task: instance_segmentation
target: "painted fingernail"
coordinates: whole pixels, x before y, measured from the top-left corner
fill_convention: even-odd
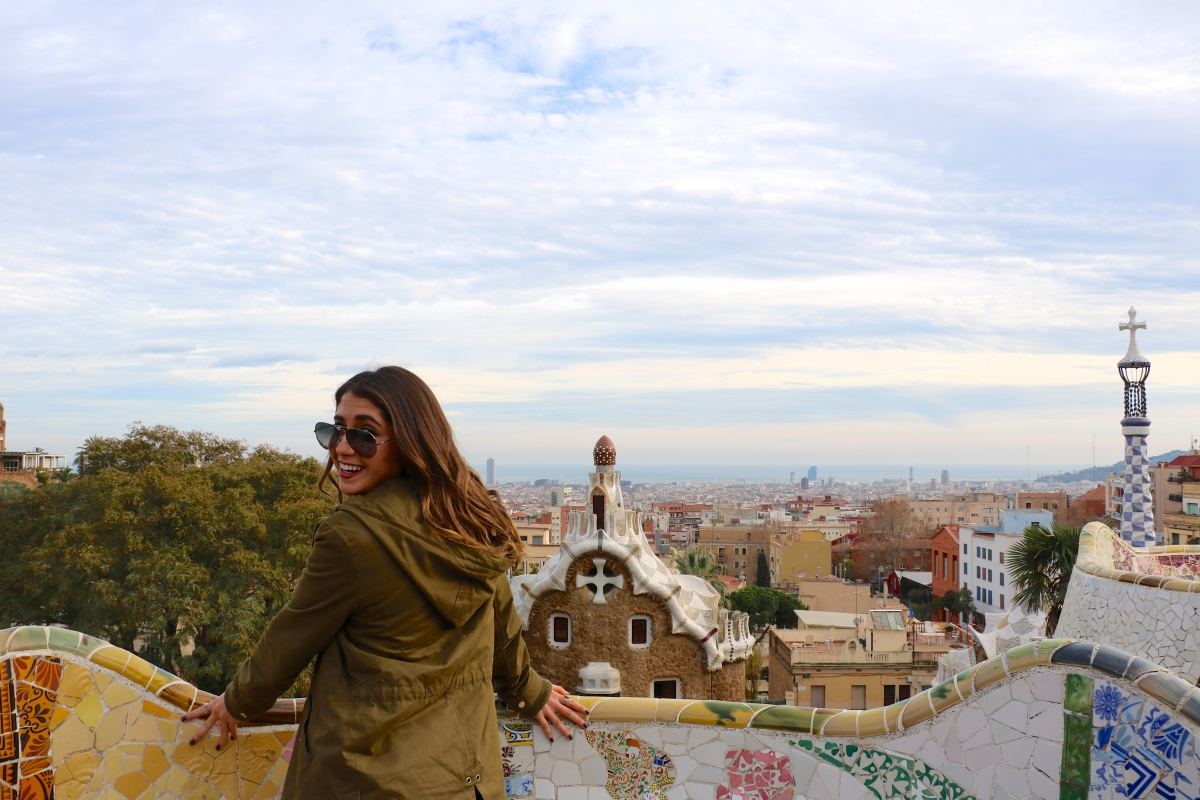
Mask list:
[[[221,749],[221,746],[222,745],[218,744],[215,749],[218,751],[222,750]]]
[[[195,742],[194,738],[193,740],[189,740],[189,745],[190,745],[194,746],[196,742]]]
[[[566,737],[570,740],[573,740],[573,735],[568,735],[568,737]]]

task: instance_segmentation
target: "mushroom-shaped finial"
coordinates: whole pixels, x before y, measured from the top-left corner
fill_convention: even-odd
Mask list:
[[[596,443],[593,452],[595,466],[613,466],[616,462],[616,451],[613,442],[606,436],[602,436]]]

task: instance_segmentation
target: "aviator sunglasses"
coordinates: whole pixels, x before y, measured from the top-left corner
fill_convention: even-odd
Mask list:
[[[377,452],[379,444],[390,442],[391,440],[377,440],[372,432],[368,430],[348,428],[343,425],[338,425],[322,422],[315,424],[314,432],[317,440],[324,449],[331,450],[337,446],[343,436],[353,451],[362,458],[372,458]]]

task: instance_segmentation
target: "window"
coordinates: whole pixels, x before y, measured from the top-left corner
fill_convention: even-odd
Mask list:
[[[911,688],[907,683],[902,685],[898,686],[898,700],[908,700],[910,697]]]
[[[976,556],[977,558],[981,557],[981,549],[978,545],[976,548]]]
[[[1001,572],[999,576],[999,582],[1000,586],[1004,586],[1005,584],[1005,576],[1003,572]]]
[[[1027,509],[1031,509],[1032,507],[1032,503],[1030,502],[1026,502],[1025,507]]]
[[[534,545],[540,545],[544,544],[544,537],[540,535],[534,535],[532,543]]]
[[[873,610],[871,612],[873,624],[876,629],[889,630],[905,630],[905,625],[902,611],[881,611]]]
[[[571,639],[571,622],[570,617],[564,614],[552,614],[550,620],[550,642],[551,646],[559,649],[569,646]]]
[[[993,594],[991,590],[987,590],[987,603],[990,605],[994,604],[993,603]]]
[[[1003,594],[1001,594],[1000,597],[1000,601],[999,608],[1002,610],[1006,609],[1005,608],[1005,598]]]
[[[654,698],[667,699],[679,699],[682,694],[679,679],[671,678],[667,679],[657,679],[652,682],[652,693]]]
[[[969,569],[968,564],[964,561],[963,568],[964,566],[963,573],[964,574],[969,574]]]
[[[993,572],[990,568],[987,571],[987,578],[988,582],[992,582],[993,580]]]
[[[990,549],[988,549],[987,554],[987,559],[990,561],[994,560],[993,559],[993,551]]]
[[[884,701],[883,702],[886,707],[896,702],[896,687],[893,685],[884,685],[883,688]]]
[[[826,704],[826,687],[823,685],[812,685],[810,698],[813,708],[825,708]]]
[[[722,557],[725,555],[725,548],[723,547],[718,547],[718,555]]]
[[[1005,553],[1002,551],[999,555],[999,562],[1002,566],[1004,563]]]
[[[851,710],[866,710],[866,685],[851,685]]]
[[[981,567],[977,565],[976,570],[976,578],[979,579],[981,578]]]
[[[963,545],[963,554],[966,555],[968,554],[968,546],[965,542]]]
[[[629,642],[632,647],[640,649],[647,647],[651,644],[651,619],[647,616],[635,616],[630,618],[629,623]]]

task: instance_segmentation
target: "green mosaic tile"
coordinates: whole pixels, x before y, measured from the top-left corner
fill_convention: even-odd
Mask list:
[[[1090,762],[1092,743],[1092,718],[1090,712],[1086,715],[1069,712],[1064,712],[1064,737],[1062,754],[1061,781],[1065,783],[1074,783],[1082,785],[1086,788],[1089,782]]]
[[[855,744],[815,743],[805,740],[795,740],[788,743],[813,752],[822,759],[853,775],[878,800],[976,800],[976,798],[959,785],[921,760],[870,748],[862,748]]]
[[[1066,688],[1064,706],[1066,710],[1088,715],[1092,714],[1093,683],[1091,677],[1075,674],[1067,674],[1066,679]]]
[[[801,739],[796,741],[790,740],[788,741],[789,745],[803,749],[812,752],[814,748],[814,742],[811,740]]]
[[[1060,784],[1060,789],[1059,800],[1088,800],[1089,786],[1087,785],[1063,781]]]

